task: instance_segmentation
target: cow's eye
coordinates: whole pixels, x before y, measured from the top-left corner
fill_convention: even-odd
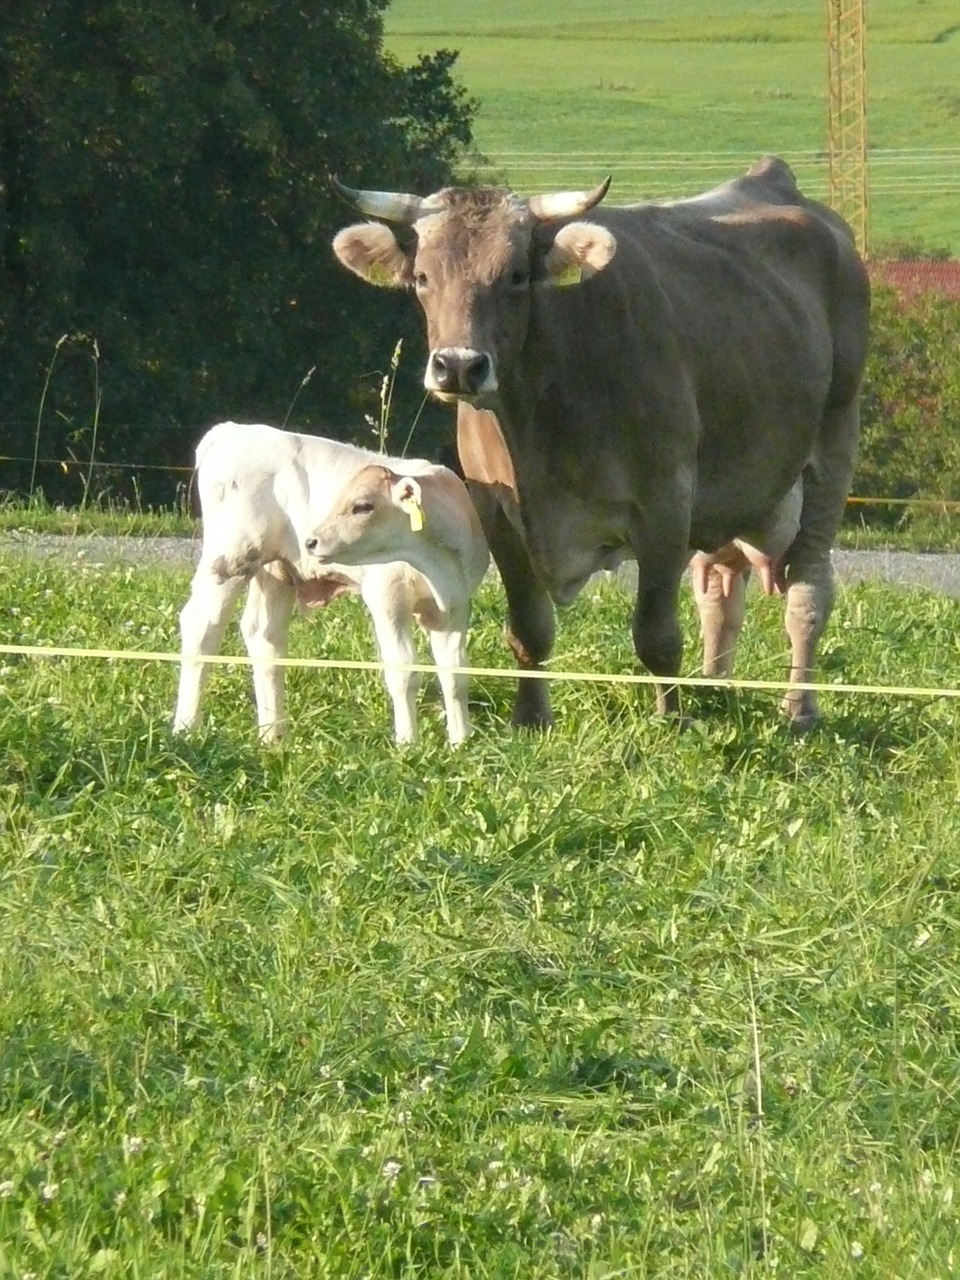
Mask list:
[[[525,268],[517,268],[511,273],[510,280],[511,285],[516,288],[524,287],[529,283],[530,277],[529,271]]]
[[[361,501],[354,504],[352,508],[352,515],[363,515],[370,514],[373,510],[373,503],[366,501]]]

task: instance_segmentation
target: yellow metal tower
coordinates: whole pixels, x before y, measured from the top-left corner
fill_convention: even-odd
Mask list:
[[[860,253],[868,254],[868,203],[865,82],[865,0],[826,0],[828,48],[828,122],[829,202],[852,226]]]

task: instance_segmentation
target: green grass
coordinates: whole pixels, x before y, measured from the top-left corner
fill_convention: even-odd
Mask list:
[[[549,9],[533,0],[485,5],[477,13],[449,0],[394,0],[387,12],[388,47],[404,61],[441,46],[460,50],[460,77],[481,105],[475,129],[476,145],[490,165],[477,173],[528,192],[559,186],[590,186],[608,172],[613,174],[612,199],[620,202],[690,194],[732,175],[766,152],[781,154],[793,164],[804,188],[814,195],[826,194],[826,27],[823,7],[804,0],[750,0],[735,7],[696,0],[665,0],[639,8],[622,0],[568,0]],[[956,70],[960,31],[954,0],[889,0],[869,6],[867,49],[872,244],[904,242],[960,252],[955,209],[958,192],[957,114],[960,109]]]
[[[389,744],[386,700],[375,674],[292,671],[293,734],[280,749],[257,748],[245,669],[215,669],[206,729],[185,741],[168,736],[176,668],[123,662],[0,658],[0,1277],[56,1277],[564,1277],[942,1277],[955,1271],[960,1077],[956,1068],[960,742],[955,702],[826,695],[824,727],[797,740],[777,721],[773,695],[686,698],[695,725],[685,735],[649,716],[649,690],[579,683],[555,688],[559,727],[546,738],[515,738],[506,728],[510,682],[474,682],[475,738],[460,752],[446,749],[431,687],[421,745],[401,751]],[[0,635],[9,642],[172,648],[188,573],[0,558]],[[864,586],[842,592],[822,653],[825,680],[956,686],[960,669],[960,602]],[[601,583],[564,615],[556,667],[632,672],[625,596]],[[295,654],[370,657],[363,614],[352,602],[295,627]],[[777,677],[785,663],[776,601],[753,600],[740,665],[743,676]],[[504,665],[499,594],[491,584],[478,597],[471,658],[480,665]]]
[[[96,500],[81,508],[48,502],[41,493],[29,499],[9,494],[0,498],[0,534],[35,533],[69,536],[92,534],[136,537],[197,536],[200,527],[199,522],[180,509],[168,508],[145,509],[108,499]]]

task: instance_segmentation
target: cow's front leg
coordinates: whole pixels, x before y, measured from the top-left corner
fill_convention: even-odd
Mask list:
[[[554,607],[549,595],[536,578],[529,556],[519,536],[500,505],[491,495],[485,495],[472,485],[471,490],[493,558],[499,572],[506,596],[508,609],[507,642],[521,671],[539,671],[552,651],[556,629]],[[545,729],[554,725],[547,681],[522,677],[519,681],[511,718],[512,725],[518,728]]]
[[[689,519],[677,518],[689,509],[679,493],[671,509],[648,514],[645,531],[635,541],[638,569],[638,581],[632,628],[635,651],[641,664],[653,675],[666,677],[679,675],[682,658],[682,639],[678,616],[678,599],[681,580],[689,558]],[[678,686],[658,683],[656,687],[656,702],[658,714],[678,714],[681,708]],[[648,530],[656,530],[655,538]]]

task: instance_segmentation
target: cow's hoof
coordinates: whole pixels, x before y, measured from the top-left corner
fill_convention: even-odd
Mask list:
[[[788,728],[791,734],[798,736],[803,736],[815,729],[819,723],[819,717],[816,713],[793,716],[788,719]]]
[[[551,729],[555,724],[549,701],[538,681],[522,680],[516,699],[511,718],[511,724],[514,729],[540,732]]]
[[[792,734],[799,735],[807,734],[817,726],[820,718],[817,710],[807,705],[800,705],[785,702],[781,709],[787,720],[788,728]]]
[[[515,730],[522,733],[543,733],[552,730],[554,726],[554,720],[551,714],[544,716],[519,718],[515,716],[511,718],[511,727]]]

